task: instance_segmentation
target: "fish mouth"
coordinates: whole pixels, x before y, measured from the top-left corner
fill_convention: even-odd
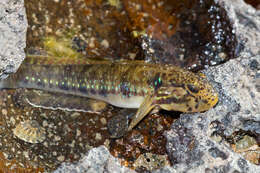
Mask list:
[[[201,104],[204,105],[205,111],[210,109],[211,108],[212,108],[218,103],[219,99],[218,98],[218,94],[217,93],[213,93],[212,96],[205,99],[201,100]]]
[[[215,96],[213,99],[211,99],[210,103],[211,107],[214,107],[218,102],[219,101],[218,96],[216,93]]]

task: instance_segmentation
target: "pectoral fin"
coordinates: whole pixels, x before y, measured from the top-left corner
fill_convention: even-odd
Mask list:
[[[146,97],[143,102],[139,108],[137,112],[133,118],[128,128],[128,132],[129,131],[134,127],[149,113],[156,105],[154,103],[153,105],[154,97],[153,95],[150,95]]]
[[[93,112],[98,113],[103,111],[107,108],[107,104],[105,102],[84,97],[69,95],[61,93],[55,93],[37,90],[31,90],[25,94],[25,99],[31,106],[55,110],[60,109],[58,110],[74,111],[89,112]]]

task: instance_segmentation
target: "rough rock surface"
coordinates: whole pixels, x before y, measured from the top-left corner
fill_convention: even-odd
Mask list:
[[[235,171],[244,172],[260,172],[260,167],[253,164],[244,159],[240,154],[234,152],[228,143],[225,139],[218,139],[214,138],[214,134],[216,133],[226,137],[239,130],[252,131],[259,135],[260,129],[259,123],[260,121],[260,99],[259,86],[257,86],[257,79],[259,84],[259,65],[255,65],[260,63],[260,56],[258,55],[254,56],[245,52],[239,58],[230,61],[218,67],[215,67],[205,71],[209,78],[215,81],[215,88],[218,90],[220,99],[218,104],[215,108],[203,113],[198,113],[193,115],[183,114],[172,126],[171,130],[165,133],[167,140],[167,151],[175,169],[181,172],[185,171],[190,172],[231,172]]]
[[[157,173],[162,172],[207,172],[211,173],[220,172],[246,172],[253,173],[260,172],[260,167],[246,160],[238,153],[234,152],[225,137],[231,136],[235,132],[240,130],[249,131],[259,135],[260,133],[260,50],[260,12],[245,3],[241,0],[228,1],[220,0],[215,0],[227,10],[230,18],[233,23],[235,32],[239,40],[240,44],[241,52],[239,57],[224,64],[210,68],[204,71],[215,87],[218,91],[220,100],[216,107],[204,113],[191,114],[184,114],[173,124],[171,130],[164,133],[167,139],[167,150],[170,160],[174,166],[172,167],[166,167],[153,171]],[[93,148],[79,163],[72,165],[62,165],[56,172],[65,172],[68,170],[92,172],[102,172],[106,169],[106,172],[131,172],[119,164],[117,160],[112,158],[108,152],[104,147]]]
[[[117,159],[110,155],[109,151],[103,146],[101,146],[97,148],[94,148],[87,153],[89,154],[82,159],[75,165],[67,164],[69,165],[63,164],[61,167],[54,171],[54,173],[69,172],[86,172],[90,173],[99,172],[114,172],[121,173],[119,172],[129,173],[133,173],[134,171],[128,168],[124,167],[122,167]]]
[[[0,49],[0,79],[6,78],[8,74],[15,72],[25,57],[24,50],[26,44],[25,42],[26,36],[27,22],[24,5],[23,0],[1,0],[0,3]]]
[[[259,10],[258,12],[250,6],[239,0],[231,2],[217,1],[225,7],[228,12],[230,17],[234,24],[234,31],[239,39],[241,45],[244,49],[238,58],[230,61],[222,65],[214,67],[204,71],[215,87],[218,91],[220,100],[216,107],[204,113],[199,113],[191,115],[187,114],[183,114],[172,126],[171,130],[165,133],[167,140],[167,151],[171,161],[174,165],[174,169],[178,172],[251,172],[260,172],[260,167],[253,164],[246,160],[239,154],[234,152],[228,143],[226,139],[217,139],[213,137],[216,133],[225,138],[240,130],[245,131],[250,131],[256,134],[260,135],[260,73],[260,54],[259,56],[260,36],[259,31],[260,23]],[[156,172],[165,172],[165,168],[160,171]]]

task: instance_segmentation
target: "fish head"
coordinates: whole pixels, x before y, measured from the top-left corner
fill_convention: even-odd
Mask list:
[[[197,74],[187,71],[182,71],[176,78],[176,74],[171,75],[167,75],[167,77],[162,80],[162,84],[157,90],[155,99],[155,103],[162,109],[170,111],[191,112],[203,112],[208,110],[214,106],[218,101],[218,94],[213,87],[202,73],[197,73]]]

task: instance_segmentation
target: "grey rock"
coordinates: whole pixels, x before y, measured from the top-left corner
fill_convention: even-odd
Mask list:
[[[204,113],[188,114],[182,114],[179,120],[174,123],[169,131],[165,133],[167,140],[167,151],[174,168],[178,172],[243,172],[249,172],[251,173],[260,172],[260,167],[251,163],[243,158],[240,154],[234,152],[231,148],[227,141],[223,140],[219,141],[214,140],[210,137],[216,132],[225,136],[229,136],[234,132],[241,130],[254,132],[260,136],[260,102],[259,81],[260,45],[260,36],[259,32],[260,22],[260,17],[258,12],[250,6],[245,4],[242,0],[230,1],[217,1],[224,6],[229,14],[234,26],[234,31],[239,39],[240,43],[244,45],[244,49],[238,58],[231,60],[222,65],[210,68],[203,71],[212,82],[219,94],[219,102],[216,107]],[[181,133],[183,131],[190,132],[188,135]],[[195,145],[191,149],[187,149],[191,144]],[[189,143],[182,143],[186,137],[185,141]],[[185,152],[183,147],[186,148]]]
[[[110,155],[109,151],[103,146],[101,146],[97,148],[94,148],[88,152],[88,154],[84,157],[77,163],[75,164],[67,164],[63,163],[58,169],[53,172],[56,173],[65,173],[69,172],[82,173],[82,172],[87,173],[101,173],[105,172],[110,173],[133,173],[134,171],[128,168],[124,167],[121,166],[119,160]]]
[[[204,70],[204,72],[215,87],[219,94],[219,102],[216,107],[204,113],[188,114],[182,114],[180,118],[174,123],[169,131],[165,132],[165,136],[167,140],[166,146],[168,155],[173,165],[172,167],[165,167],[154,171],[154,173],[180,172],[195,173],[193,172],[223,173],[230,172],[235,173],[240,172],[255,173],[260,172],[260,167],[251,163],[243,158],[240,154],[233,151],[227,141],[223,139],[219,140],[215,140],[211,137],[216,133],[220,133],[226,137],[239,130],[251,131],[260,135],[260,66],[260,12],[256,10],[249,5],[245,4],[243,0],[234,0],[230,1],[220,0],[214,0],[226,9],[230,18],[233,23],[234,30],[243,50],[237,50],[241,55],[237,58],[229,61],[224,64]],[[98,147],[91,150],[81,161],[74,165],[64,164],[55,172],[63,172],[70,171],[79,172],[81,168],[87,172],[104,172],[128,172],[132,171],[120,165],[109,153],[104,147]]]
[[[0,79],[6,78],[9,74],[15,72],[25,57],[24,50],[26,44],[25,39],[26,41],[27,20],[23,0],[1,0],[0,3],[0,59]]]

